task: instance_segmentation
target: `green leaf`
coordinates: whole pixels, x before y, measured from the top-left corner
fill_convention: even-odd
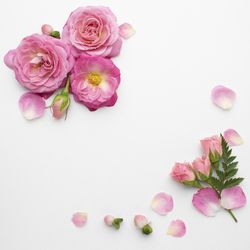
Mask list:
[[[228,171],[225,176],[227,180],[228,179],[234,177],[238,171],[238,169],[233,169],[229,171]]]
[[[222,190],[223,186],[223,184],[218,178],[211,176],[208,181],[208,185],[209,184],[215,189],[220,192]]]
[[[216,169],[216,173],[220,180],[220,181],[224,181],[225,177],[225,176],[224,172],[218,169],[217,171]]]
[[[233,187],[238,185],[245,179],[243,178],[234,178],[227,180],[224,184],[224,189],[227,188]]]
[[[239,162],[234,162],[228,165],[227,166],[226,171],[228,172],[237,167],[238,163]]]

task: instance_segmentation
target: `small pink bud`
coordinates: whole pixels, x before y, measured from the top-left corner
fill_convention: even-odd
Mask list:
[[[43,34],[48,35],[50,35],[53,31],[53,30],[52,26],[48,24],[44,24],[41,28]]]
[[[70,103],[70,101],[69,96],[61,95],[59,95],[55,97],[53,102],[51,106],[51,111],[54,118],[59,119],[66,115],[66,113],[69,107]]]
[[[114,222],[114,217],[110,215],[108,215],[104,217],[104,223],[108,226],[112,226],[113,220]]]
[[[77,227],[82,227],[86,224],[88,215],[86,213],[82,212],[78,212],[74,214],[73,213],[72,220],[71,218],[73,224]]]

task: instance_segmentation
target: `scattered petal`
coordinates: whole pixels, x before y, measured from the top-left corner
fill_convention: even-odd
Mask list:
[[[82,227],[86,224],[88,216],[87,213],[82,212],[78,212],[74,214],[73,213],[72,219],[72,223],[77,227]]]
[[[243,144],[243,140],[241,136],[238,133],[238,132],[233,129],[229,129],[224,132],[224,137],[227,142],[230,146],[237,146]]]
[[[121,37],[125,39],[128,39],[136,33],[135,29],[133,28],[131,24],[127,23],[125,23],[119,26],[119,32]]]
[[[149,225],[149,223],[146,217],[142,215],[136,215],[134,218],[134,222],[137,228],[138,227],[140,229],[144,228],[148,223]]]
[[[220,204],[218,196],[216,192],[216,191],[209,187],[201,189],[200,189],[194,194],[192,202],[196,209],[205,215],[211,217],[215,216],[217,211],[220,209]]]
[[[171,222],[168,228],[167,233],[169,235],[176,237],[180,237],[184,236],[186,232],[186,228],[185,223],[181,220],[175,220]]]
[[[225,110],[227,110],[231,109],[234,103],[236,95],[236,93],[232,90],[226,87],[220,85],[213,88],[211,96],[212,98],[213,103],[219,107]]]
[[[19,107],[22,114],[27,120],[30,120],[41,117],[44,113],[45,107],[45,103],[44,99],[40,96],[32,93],[31,92],[27,92],[20,97],[19,102]]]
[[[169,212],[172,211],[173,207],[173,201],[172,196],[169,195],[165,193],[161,192],[154,196],[154,197],[151,204],[152,209],[157,213],[161,215],[165,215]]]
[[[114,222],[114,217],[110,215],[108,215],[104,217],[104,223],[108,226],[112,226],[113,220]]]
[[[243,207],[246,203],[246,197],[241,187],[240,186],[237,186],[229,188],[223,190],[221,194],[221,206],[226,209],[235,209]]]

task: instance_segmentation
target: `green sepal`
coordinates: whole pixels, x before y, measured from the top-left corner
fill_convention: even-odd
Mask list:
[[[148,235],[152,233],[153,231],[152,227],[148,224],[146,225],[142,228],[142,233],[146,235]]]
[[[188,186],[200,188],[204,188],[203,187],[198,180],[195,180],[191,181],[184,181],[183,184]]]
[[[115,229],[119,230],[120,229],[120,225],[123,221],[123,219],[121,218],[115,218],[112,223],[112,225]]]
[[[61,38],[60,33],[59,31],[53,31],[50,33],[50,37],[51,36],[55,38],[60,39]]]

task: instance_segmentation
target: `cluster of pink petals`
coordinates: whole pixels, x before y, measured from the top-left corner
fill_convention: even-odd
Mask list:
[[[170,175],[171,175],[172,178],[178,182],[182,182],[181,183],[193,181],[197,178],[196,177],[192,168],[191,164],[187,163],[182,163],[177,162],[174,166]]]
[[[209,155],[209,152],[214,153],[218,152],[221,156],[222,152],[221,141],[221,137],[216,135],[214,136],[205,138],[200,141],[203,151],[204,155],[207,156]]]
[[[120,70],[115,66],[111,60],[106,58],[100,57],[81,55],[77,60],[72,71],[71,82],[71,90],[73,94],[76,101],[82,103],[92,111],[105,106],[112,106],[116,103],[117,97],[116,91],[119,85],[120,81]],[[91,74],[95,74],[99,81],[97,85],[90,82],[89,77]]]
[[[216,191],[212,188],[209,187],[201,189],[196,192],[193,197],[193,201],[192,202],[196,209],[205,215],[211,217],[215,216],[218,211],[219,211],[221,207],[225,209],[236,209],[245,206],[246,202],[246,197],[243,191],[240,186],[237,186],[225,189],[221,192],[220,198]]]

